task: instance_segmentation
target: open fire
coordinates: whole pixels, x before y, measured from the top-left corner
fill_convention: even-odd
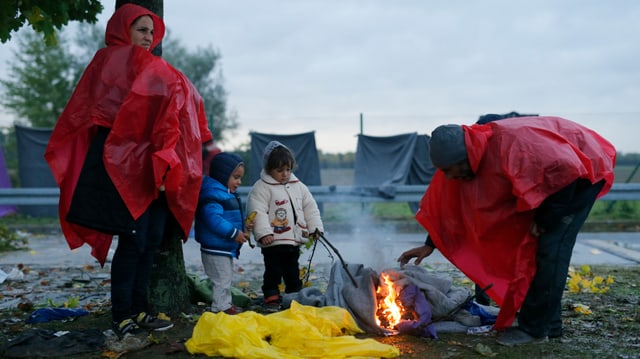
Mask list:
[[[401,288],[398,288],[387,274],[383,273],[380,275],[381,280],[376,292],[377,297],[376,322],[378,326],[390,329],[395,329],[396,325],[403,319],[407,319],[405,317],[406,311],[399,298]]]

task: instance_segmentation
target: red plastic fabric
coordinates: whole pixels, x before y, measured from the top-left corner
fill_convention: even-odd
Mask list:
[[[593,184],[605,178],[606,183],[599,196],[606,194],[613,183],[616,152],[613,145],[593,131],[573,122],[555,117],[532,117],[498,121],[483,125],[463,126],[469,161],[476,176],[472,181],[447,180],[442,171],[437,171],[422,200],[416,218],[427,230],[440,252],[472,280],[483,287],[494,284],[488,293],[501,308],[495,325],[496,329],[510,326],[523,302],[536,269],[535,258],[537,240],[529,232],[535,210],[545,198],[579,178],[589,179]]]
[[[162,20],[145,8],[131,4],[126,4],[116,10],[108,24],[105,36],[107,47],[98,51],[84,73],[54,129],[45,153],[45,157],[60,188],[59,214],[62,229],[71,250],[88,243],[92,248],[92,254],[103,266],[112,240],[112,236],[70,223],[65,220],[89,144],[99,126],[112,128],[104,149],[104,162],[108,173],[134,218],[138,218],[153,199],[157,198],[160,185],[164,183],[169,207],[187,238],[194,217],[202,173],[202,144],[213,139],[207,125],[202,98],[185,76],[162,59],[139,46],[129,45],[129,27],[139,16],[150,15],[154,22],[154,38],[152,48],[160,42],[165,31]]]

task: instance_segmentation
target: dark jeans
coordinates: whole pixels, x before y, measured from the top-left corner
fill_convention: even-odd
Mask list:
[[[302,287],[302,282],[300,278],[299,265],[298,261],[300,255],[300,251],[299,247],[290,245],[277,245],[272,247],[262,248],[262,252],[264,260],[265,269],[263,277],[263,283],[262,290],[265,298],[274,295],[279,295],[280,293],[278,286],[284,280],[286,293],[298,292]]]
[[[563,329],[561,315],[561,301],[567,278],[571,257],[578,233],[587,218],[599,191],[603,185],[595,185],[588,195],[592,197],[588,205],[562,218],[561,223],[551,230],[547,231],[539,237],[536,259],[537,269],[518,316],[518,323],[520,328],[534,337],[542,337],[546,336],[557,337],[562,335]]]
[[[139,313],[148,311],[148,286],[155,255],[162,241],[169,212],[164,193],[159,198],[153,201],[149,207],[136,222],[136,233],[132,235],[120,235],[115,253],[112,261],[111,276],[111,287],[112,317],[114,322],[119,322]]]

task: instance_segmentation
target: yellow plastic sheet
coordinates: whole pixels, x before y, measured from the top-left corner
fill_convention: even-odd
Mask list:
[[[302,305],[294,301],[289,309],[276,313],[265,315],[250,311],[244,312],[237,315],[228,315],[222,312],[218,313],[205,312],[196,324],[192,336],[185,344],[188,351],[192,354],[200,354],[238,358],[274,359],[303,358],[394,358],[400,355],[399,349],[393,346],[380,343],[373,339],[357,339],[352,334],[363,333],[349,313],[341,307],[329,306],[320,308]]]

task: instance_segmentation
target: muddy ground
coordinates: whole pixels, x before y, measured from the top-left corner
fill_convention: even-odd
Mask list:
[[[563,304],[563,314],[565,322],[565,335],[560,339],[552,339],[549,343],[510,348],[495,344],[495,334],[474,335],[460,334],[440,334],[437,340],[401,335],[386,337],[359,334],[358,338],[372,338],[383,343],[394,345],[400,350],[400,358],[570,358],[640,358],[640,266],[591,266],[592,276],[613,277],[614,281],[606,293],[565,293]],[[60,330],[86,333],[92,330],[99,334],[110,327],[109,294],[110,285],[108,273],[98,267],[86,266],[82,268],[20,268],[25,275],[22,280],[6,281],[0,285],[0,343],[6,345],[22,334],[41,329]],[[58,356],[69,359],[78,358],[188,358],[205,356],[188,354],[182,345],[190,337],[197,318],[204,310],[204,304],[194,306],[194,312],[174,319],[175,327],[165,332],[154,333],[154,343],[143,349],[127,352],[114,352],[99,348],[79,354]],[[67,321],[58,320],[37,324],[26,324],[26,320],[36,308],[59,306],[65,303],[76,304],[88,310],[90,314]],[[259,268],[238,268],[235,285],[254,297],[258,294],[260,272]],[[460,285],[470,285],[454,268],[438,268],[450,272]],[[312,284],[321,286],[324,280],[321,269],[312,276]],[[577,311],[576,308],[589,309],[591,314]],[[44,346],[38,353],[43,356],[47,354]]]

